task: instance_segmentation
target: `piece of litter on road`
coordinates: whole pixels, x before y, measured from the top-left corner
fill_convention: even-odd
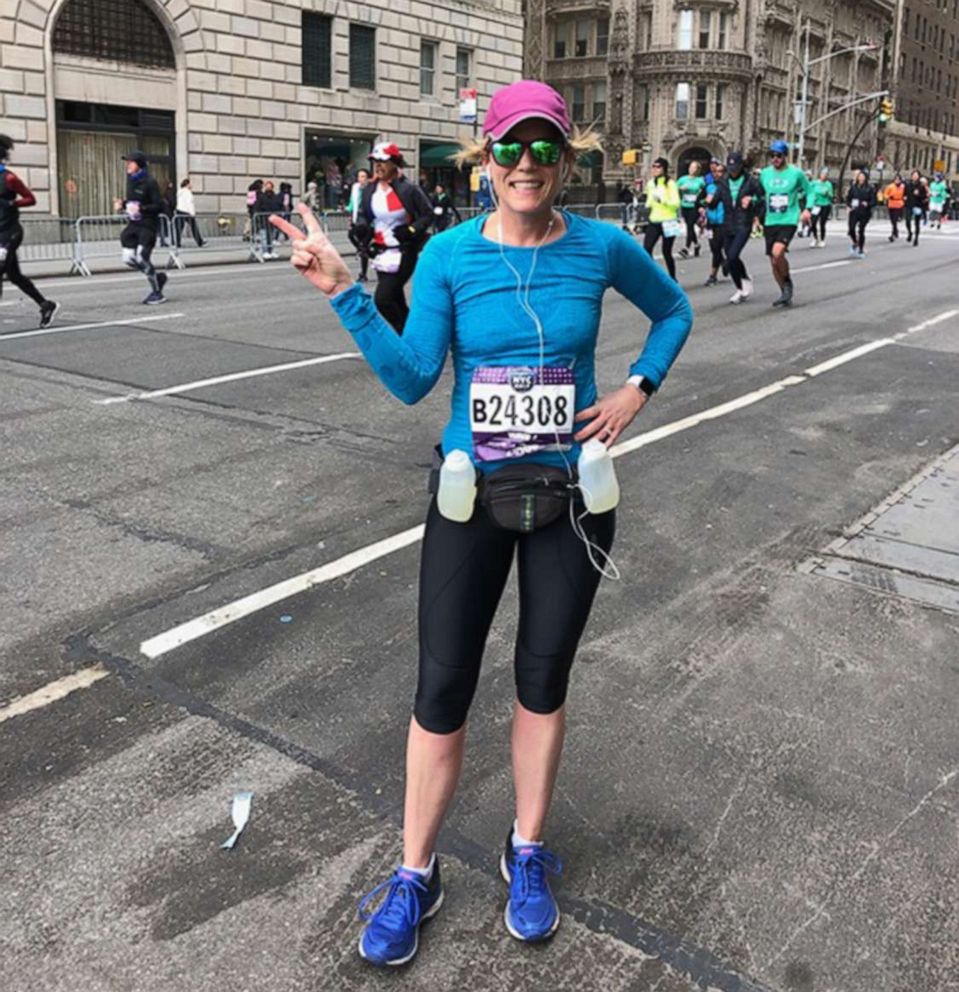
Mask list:
[[[293,619],[292,615],[284,614],[279,617],[281,623],[292,623]]]
[[[252,800],[254,793],[246,791],[238,793],[234,796],[232,807],[232,818],[235,830],[231,837],[220,845],[220,849],[233,849],[238,839],[249,819]]]

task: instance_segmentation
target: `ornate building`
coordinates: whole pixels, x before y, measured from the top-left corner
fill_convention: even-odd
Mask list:
[[[892,87],[895,105],[895,116],[885,136],[884,151],[887,160],[897,168],[905,169],[917,167],[928,173],[939,167],[953,180],[959,179],[959,2],[955,0],[898,0],[897,29],[894,48],[895,79]]]
[[[200,211],[241,211],[251,178],[288,181],[299,194],[308,180],[318,180],[327,206],[342,198],[342,179],[365,160],[372,142],[382,135],[397,141],[410,161],[412,175],[442,181],[464,200],[469,178],[452,168],[447,157],[469,125],[460,124],[460,90],[477,88],[481,114],[493,89],[521,75],[523,30],[521,0],[394,0],[384,5],[351,0],[4,0],[0,7],[0,130],[16,141],[13,164],[38,197],[39,210],[65,217],[110,212],[112,198],[124,189],[121,154],[138,147],[149,155],[152,172],[165,184],[191,176]]]
[[[809,72],[803,164],[807,167],[829,166],[838,171],[849,150],[849,165],[872,163],[880,141],[876,119],[878,98],[819,122],[820,118],[861,96],[889,88],[897,0],[628,0],[527,0],[526,73],[546,80],[565,93],[577,122],[594,124],[605,133],[606,159],[601,173],[604,181],[624,179],[631,171],[621,165],[622,151],[633,148],[643,151],[642,169],[659,154],[668,158],[674,169],[683,169],[689,160],[723,156],[734,147],[759,160],[771,140],[784,137],[796,144],[807,36]]]

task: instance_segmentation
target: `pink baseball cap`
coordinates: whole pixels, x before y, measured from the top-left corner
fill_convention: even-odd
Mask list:
[[[557,91],[547,84],[533,80],[521,80],[496,91],[493,95],[485,116],[483,128],[484,135],[499,141],[509,130],[522,121],[539,118],[547,120],[561,131],[564,137],[569,138],[571,125],[565,100]]]

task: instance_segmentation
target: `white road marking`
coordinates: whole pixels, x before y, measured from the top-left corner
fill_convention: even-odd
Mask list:
[[[418,542],[423,538],[425,527],[421,524],[348,554],[332,562],[259,591],[165,632],[142,643],[139,650],[149,658],[156,658],[175,648],[312,587],[348,574],[371,562]]]
[[[0,343],[9,340],[27,337],[55,334],[81,330],[123,326],[144,323],[149,323],[183,317],[186,315],[178,312],[146,316],[138,318],[120,319],[102,322],[54,327],[29,331],[6,334],[0,334]]]
[[[222,266],[212,266],[172,272],[168,286],[172,289],[178,281],[184,278],[195,278],[203,276],[210,278],[222,277],[227,275],[240,276],[245,279],[251,276],[258,276],[278,271],[294,272],[291,267],[280,265],[274,270],[260,266],[244,268],[244,263],[226,263]],[[88,278],[74,277],[49,282],[44,279],[37,280],[44,290],[52,288],[64,288],[68,287],[96,289],[105,284],[132,284],[140,282],[144,277],[139,273],[103,277],[95,275]]]
[[[894,338],[884,338],[856,348],[834,357],[818,365],[805,369],[805,376],[814,377],[835,368],[861,357],[869,353],[894,343]]]
[[[920,332],[947,320],[959,315],[959,309],[944,312],[919,324],[907,329],[892,336],[894,340],[898,341],[909,335]]]
[[[839,267],[843,267],[852,264],[852,260],[848,259],[811,266],[791,269],[791,274],[796,274]]]
[[[0,723],[55,702],[80,689],[86,688],[111,674],[99,663],[55,681],[25,696],[19,698],[0,710]]]
[[[330,355],[228,374],[184,384],[151,391],[112,397],[93,401],[101,406],[179,394],[223,383],[292,370],[314,365],[323,364],[346,359],[362,359],[362,354],[350,352]]]
[[[318,568],[286,580],[159,634],[141,643],[140,651],[153,660],[176,648],[307,589],[339,577],[419,541],[424,533],[423,524],[355,551]],[[611,453],[613,457],[619,457],[669,436],[751,405],[785,390],[812,381],[813,377],[880,348],[897,342],[892,336],[848,351],[799,375],[793,375],[697,414],[657,428],[613,447]],[[907,330],[904,334],[911,334],[959,315],[959,311],[952,309]]]

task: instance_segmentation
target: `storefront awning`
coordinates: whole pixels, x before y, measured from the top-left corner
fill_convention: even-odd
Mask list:
[[[454,167],[450,157],[461,151],[461,146],[455,142],[450,144],[428,145],[421,145],[420,158],[419,164],[421,168],[438,167]]]

